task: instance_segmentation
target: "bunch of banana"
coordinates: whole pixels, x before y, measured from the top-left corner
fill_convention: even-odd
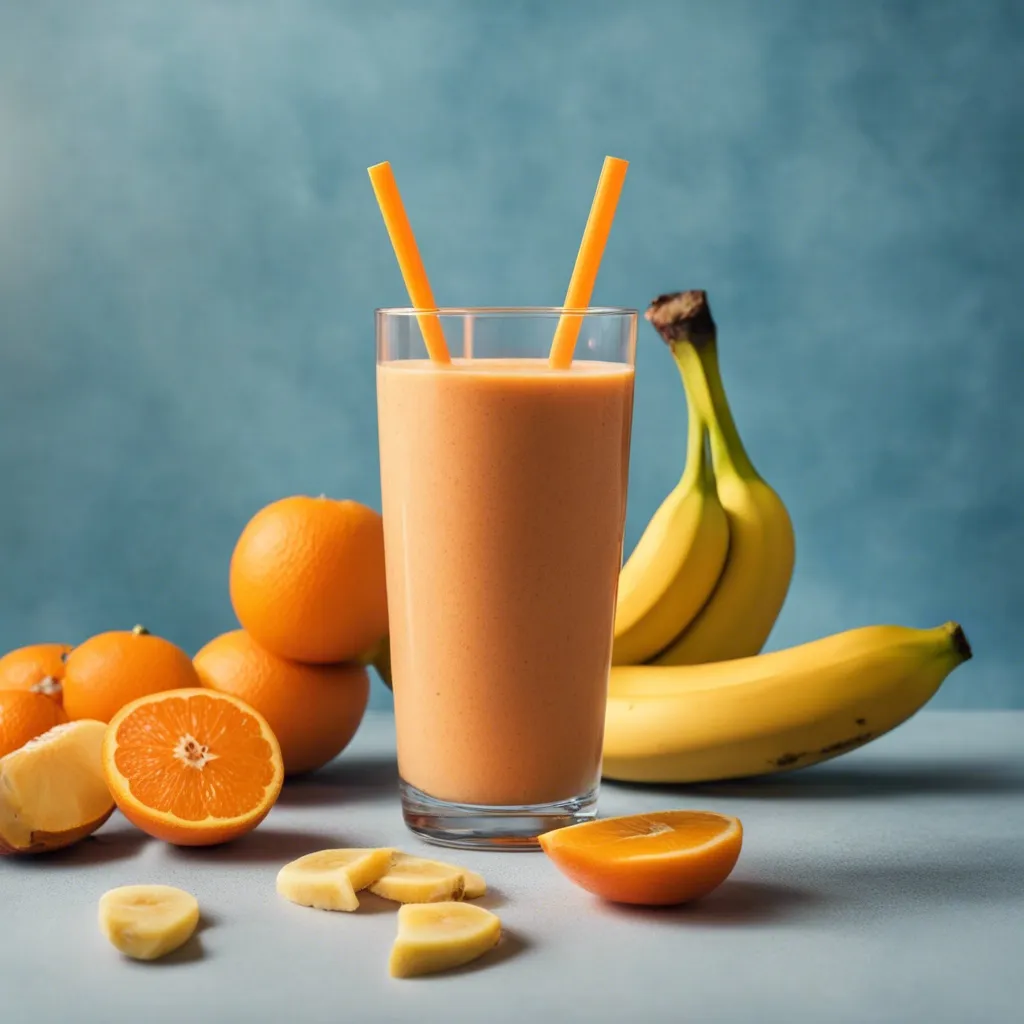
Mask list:
[[[791,521],[779,496],[758,474],[745,451],[728,406],[718,367],[716,329],[704,291],[692,291],[658,297],[645,314],[669,346],[681,373],[689,407],[689,434],[686,466],[681,480],[658,509],[621,572],[616,613],[613,664],[699,664],[756,654],[762,649],[785,600],[793,571],[795,546]],[[714,478],[708,473],[706,439],[710,441]]]
[[[604,746],[603,775],[610,779],[645,782],[697,782],[749,776],[808,766],[852,750],[896,727],[926,703],[949,673],[972,655],[964,633],[955,622],[928,631],[892,625],[864,627],[771,654],[760,654],[784,602],[794,569],[794,538],[790,518],[779,496],[756,472],[742,444],[726,400],[718,363],[716,330],[704,292],[692,291],[658,297],[645,314],[669,346],[681,373],[689,407],[689,439],[684,475],[656,512],[621,572]]]

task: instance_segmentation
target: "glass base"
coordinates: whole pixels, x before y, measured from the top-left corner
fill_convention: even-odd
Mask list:
[[[511,806],[497,806],[454,803],[437,799],[400,779],[400,792],[404,819],[408,828],[426,842],[447,847],[514,851],[519,850],[530,851],[540,848],[536,837],[547,831],[596,819],[598,787],[581,796],[553,803]]]

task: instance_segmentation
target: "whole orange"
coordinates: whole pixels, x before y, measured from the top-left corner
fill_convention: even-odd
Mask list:
[[[243,629],[224,634],[211,641],[196,654],[194,662],[203,685],[242,700],[259,712],[268,722],[280,745],[286,774],[292,775],[315,770],[331,760],[347,746],[357,730],[368,702],[369,680],[366,669],[356,664],[310,665],[285,660],[263,649]]]
[[[335,663],[363,658],[388,632],[383,530],[381,515],[358,502],[296,496],[274,502],[257,513],[245,527],[235,547],[230,566],[230,589],[232,604],[241,624],[263,648],[284,658],[310,663]]]
[[[199,687],[200,683],[192,662],[186,653],[170,641],[151,634],[144,627],[138,626],[130,631],[113,631],[96,635],[73,649],[66,661],[63,688],[64,708],[71,720],[90,718],[107,723],[125,705],[139,698],[172,689]]]
[[[0,689],[28,690],[49,696],[59,703],[61,699],[61,683],[64,673],[64,659],[73,648],[69,645],[56,643],[42,643],[23,647],[12,651],[0,658]]]
[[[12,752],[56,726],[67,722],[69,718],[56,702],[43,694],[20,690],[0,690],[0,758]]]

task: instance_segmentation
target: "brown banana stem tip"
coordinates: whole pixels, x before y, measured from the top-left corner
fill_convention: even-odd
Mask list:
[[[676,342],[689,342],[695,346],[714,341],[716,337],[716,326],[708,305],[706,292],[702,290],[691,290],[660,295],[653,300],[645,313],[645,317],[657,330],[663,339],[670,347]]]
[[[972,649],[962,628],[958,623],[950,623],[952,644],[957,653],[962,657],[964,661],[971,659],[973,655]]]

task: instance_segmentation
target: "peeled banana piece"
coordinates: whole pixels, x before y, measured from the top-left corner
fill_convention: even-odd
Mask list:
[[[463,867],[396,851],[387,872],[370,887],[370,891],[376,895],[400,903],[431,903],[441,900],[475,899],[486,894],[487,886],[482,875]]]
[[[487,887],[484,877],[476,872],[466,869],[461,869],[463,873],[464,887],[464,899],[474,899],[482,897],[487,893]]]
[[[497,945],[501,937],[501,923],[497,915],[476,905],[459,902],[404,904],[398,911],[398,933],[390,955],[389,968],[392,977],[409,977],[439,972],[461,966],[478,958]]]
[[[387,872],[368,887],[370,891],[383,898],[405,904],[463,900],[466,889],[464,869],[398,852],[394,856]]]
[[[283,866],[277,875],[276,890],[283,898],[299,905],[324,910],[352,912],[359,908],[358,892],[370,886],[389,871],[395,851],[391,848],[349,848],[323,850],[303,856]]]
[[[636,666],[612,668],[607,708],[602,771],[606,779],[636,782],[701,782],[759,775],[813,765],[863,745],[901,724],[925,704],[954,669],[972,656],[962,627],[952,622],[930,630],[886,625],[858,628],[785,650],[735,660],[695,666]]]
[[[182,946],[194,932],[199,920],[199,907],[196,898],[186,891],[166,885],[127,885],[106,892],[99,900],[99,923],[101,931],[121,953],[134,959],[149,961],[157,959]]]

